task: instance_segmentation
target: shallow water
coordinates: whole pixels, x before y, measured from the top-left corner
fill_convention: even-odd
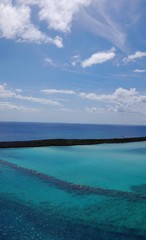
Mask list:
[[[109,240],[113,239],[124,240],[129,240],[146,239],[146,141],[141,143],[109,144],[86,146],[60,147],[27,148],[13,149],[0,149],[0,189],[0,239],[15,239],[66,240],[74,239]]]

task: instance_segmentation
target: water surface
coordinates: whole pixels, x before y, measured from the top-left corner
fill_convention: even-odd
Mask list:
[[[9,149],[0,149],[0,167],[0,239],[11,239],[68,240],[74,239],[109,240],[113,239],[124,240],[131,240],[146,239],[146,158],[146,141],[139,143],[113,144],[107,144],[88,146],[56,147],[29,148]]]
[[[0,140],[1,142],[6,141],[14,141],[29,140],[52,139],[60,138],[71,139],[95,139],[106,138],[137,137],[145,137],[146,135],[146,126],[142,126],[116,125],[94,124],[77,124],[55,123],[44,123],[10,122],[0,122]]]

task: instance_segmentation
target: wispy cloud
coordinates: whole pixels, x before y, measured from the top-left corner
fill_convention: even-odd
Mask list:
[[[6,85],[1,84],[0,87],[0,98],[3,99],[15,99],[27,101],[32,102],[48,105],[61,106],[62,106],[59,102],[51,99],[42,98],[38,97],[29,96],[25,96],[21,95],[15,91],[9,90]]]
[[[59,110],[66,112],[73,112],[75,110],[67,108],[66,108],[62,108]]]
[[[114,2],[112,1],[114,0],[102,0],[104,1],[93,0],[89,9],[82,10],[82,17],[78,18],[83,27],[92,32],[106,39],[119,49],[125,52],[128,48],[128,27],[130,27],[135,26],[139,19],[139,14],[138,7],[140,4],[140,2],[136,0],[133,3],[133,0],[121,0]]]
[[[145,57],[146,57],[146,52],[138,51],[136,51],[133,55],[129,55],[129,56],[124,58],[123,61],[124,62],[126,63],[136,61],[134,60],[139,59]]]
[[[48,105],[61,106],[61,104],[57,101],[51,99],[47,99],[38,97],[27,96],[17,95],[16,96],[15,98],[28,101],[31,102],[32,102]]]
[[[84,68],[89,67],[96,64],[100,64],[110,60],[114,58],[115,56],[115,48],[112,48],[111,50],[104,52],[99,52],[95,53],[89,57],[90,58],[84,60],[83,62],[82,60],[81,66]]]
[[[76,92],[72,90],[64,89],[65,90],[61,89],[45,89],[41,90],[42,93],[49,94],[65,94],[72,95],[76,94]]]
[[[57,65],[52,59],[47,57],[46,59],[45,57],[45,61],[47,64],[48,65],[55,67],[57,67]]]
[[[10,102],[0,102],[0,109],[3,110],[15,110],[25,112],[39,112],[40,110],[41,109],[28,107],[21,105],[13,104]]]
[[[105,111],[106,113],[105,108],[95,107],[88,107],[85,109],[87,112],[94,113],[105,113]]]
[[[80,55],[74,55],[71,60],[71,64],[74,68],[77,64],[81,63],[81,59]]]
[[[138,73],[145,73],[146,71],[146,70],[142,69],[137,69],[133,70],[133,72]]]

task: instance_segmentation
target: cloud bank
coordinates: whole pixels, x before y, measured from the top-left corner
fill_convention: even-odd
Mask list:
[[[93,100],[96,101],[103,103],[103,107],[102,110],[110,112],[118,112],[137,113],[146,114],[146,95],[141,95],[137,92],[135,88],[130,88],[129,90],[122,88],[118,88],[111,94],[100,94],[100,95],[93,93],[86,93],[84,92],[80,93],[80,97],[83,99]],[[98,107],[94,107],[90,109],[95,112],[97,108]]]
[[[93,92],[88,92],[90,93],[76,91],[69,89],[45,89],[41,90],[42,93],[47,94],[64,94],[67,96],[67,100],[64,106],[57,101],[52,99],[30,96],[22,95],[19,91],[8,89],[7,84],[0,84],[0,109],[5,110],[14,110],[26,112],[36,112],[42,110],[41,105],[46,105],[45,111],[47,111],[48,106],[53,106],[54,109],[55,105],[59,111],[64,111],[69,112],[74,111],[78,111],[76,106],[82,105],[82,111],[86,111],[89,113],[96,113],[100,114],[109,113],[123,113],[132,114],[134,113],[139,114],[146,115],[146,94],[140,94],[135,88],[125,89],[120,87],[116,89],[113,93],[108,94],[97,94]],[[27,103],[28,101],[29,105],[22,105]],[[91,105],[93,101],[94,105]],[[39,104],[41,106],[38,108]],[[32,104],[36,103],[37,105]]]

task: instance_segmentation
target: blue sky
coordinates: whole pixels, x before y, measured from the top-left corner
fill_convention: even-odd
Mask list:
[[[146,0],[76,0],[72,1],[66,0],[0,0],[0,121],[22,121],[55,122],[95,123],[116,124],[146,124],[146,27],[145,23],[146,15]]]

